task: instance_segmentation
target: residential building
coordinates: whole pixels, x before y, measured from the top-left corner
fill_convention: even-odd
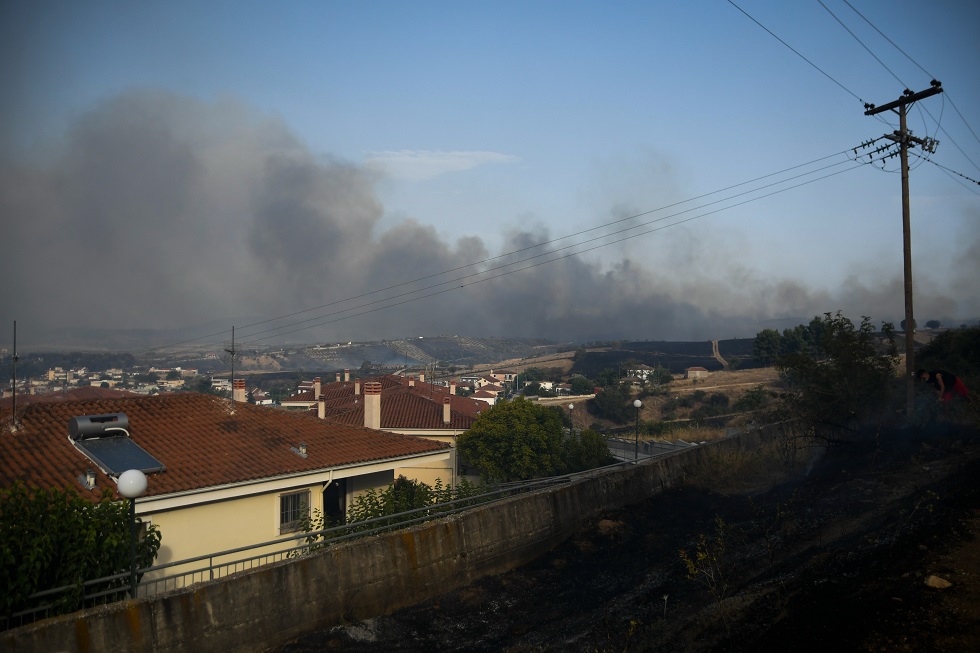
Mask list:
[[[447,388],[408,377],[383,375],[366,379],[352,379],[345,373],[343,380],[325,384],[318,378],[313,380],[312,387],[303,390],[282,401],[281,406],[299,410],[307,410],[324,419],[423,438],[451,445],[453,458],[449,475],[444,469],[412,470],[412,477],[431,485],[438,480],[444,485],[453,485],[457,482],[456,473],[455,447],[458,436],[470,428],[480,413],[487,408],[485,404],[472,398],[456,395],[456,384],[451,380]]]
[[[700,379],[708,377],[709,372],[706,368],[698,366],[694,366],[685,369],[685,379]]]
[[[33,404],[18,412],[16,429],[4,415],[0,440],[0,486],[7,487],[18,480],[35,487],[73,489],[95,502],[105,488],[115,491],[115,478],[123,471],[87,455],[94,447],[86,434],[74,436],[69,425],[90,416],[121,416],[119,428],[95,434],[96,444],[141,448],[165,469],[149,468],[147,493],[136,501],[137,514],[158,526],[163,537],[158,564],[269,541],[297,538],[297,519],[314,508],[335,519],[343,519],[350,501],[368,490],[386,488],[400,473],[412,478],[412,470],[451,472],[451,447],[439,442],[260,407],[193,392],[145,397]]]

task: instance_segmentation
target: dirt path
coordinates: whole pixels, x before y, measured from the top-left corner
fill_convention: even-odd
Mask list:
[[[728,364],[726,360],[721,356],[717,340],[712,340],[712,354],[715,359],[720,363],[721,363],[724,369],[728,369]]]

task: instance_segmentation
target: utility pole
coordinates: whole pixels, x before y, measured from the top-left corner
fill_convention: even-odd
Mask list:
[[[900,130],[884,136],[900,144],[903,222],[904,268],[905,326],[907,419],[914,411],[915,396],[914,325],[912,268],[911,261],[909,185],[908,148],[918,145],[925,151],[934,152],[938,142],[928,138],[922,139],[913,137],[907,129],[907,108],[916,101],[944,92],[940,82],[932,79],[930,88],[916,93],[906,88],[901,97],[880,107],[870,104],[865,105],[865,115],[870,116],[886,111],[893,111],[899,114]]]

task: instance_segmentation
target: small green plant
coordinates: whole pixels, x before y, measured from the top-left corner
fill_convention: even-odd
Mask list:
[[[719,602],[727,596],[733,576],[736,570],[736,555],[738,547],[744,538],[738,529],[734,528],[724,521],[720,516],[716,516],[714,522],[714,532],[710,534],[706,533],[699,534],[693,550],[690,554],[685,548],[679,551],[680,558],[686,568],[688,577],[706,587]]]

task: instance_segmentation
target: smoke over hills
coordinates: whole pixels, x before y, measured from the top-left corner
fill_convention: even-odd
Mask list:
[[[285,124],[227,99],[211,103],[157,91],[137,90],[108,99],[72,123],[63,138],[29,162],[7,158],[0,169],[0,208],[4,229],[0,271],[4,280],[0,313],[5,324],[17,319],[24,343],[32,333],[69,328],[170,329],[243,315],[280,316],[324,305],[330,306],[252,329],[253,339],[266,342],[371,339],[415,334],[458,333],[476,336],[508,335],[566,340],[619,338],[691,340],[749,335],[784,318],[789,325],[829,310],[898,321],[902,313],[901,278],[867,283],[855,277],[835,293],[812,290],[791,279],[763,278],[727,251],[730,263],[711,250],[711,238],[685,239],[680,229],[657,235],[669,258],[628,257],[621,251],[603,250],[604,264],[587,257],[571,257],[485,282],[466,266],[499,255],[474,236],[446,243],[421,215],[382,231],[378,225],[386,210],[374,193],[375,172],[353,163],[314,156]],[[964,309],[929,280],[917,281],[922,290],[916,312],[925,318],[964,315]],[[975,289],[979,256],[961,253],[966,275],[943,287],[963,295]],[[537,230],[508,233],[503,253],[559,235]],[[263,329],[305,319],[281,338]],[[427,286],[425,300],[403,294]],[[454,274],[401,284],[458,268]],[[361,316],[339,320],[352,305]],[[501,265],[504,259],[479,266],[484,269]],[[383,297],[396,306],[381,310]]]

